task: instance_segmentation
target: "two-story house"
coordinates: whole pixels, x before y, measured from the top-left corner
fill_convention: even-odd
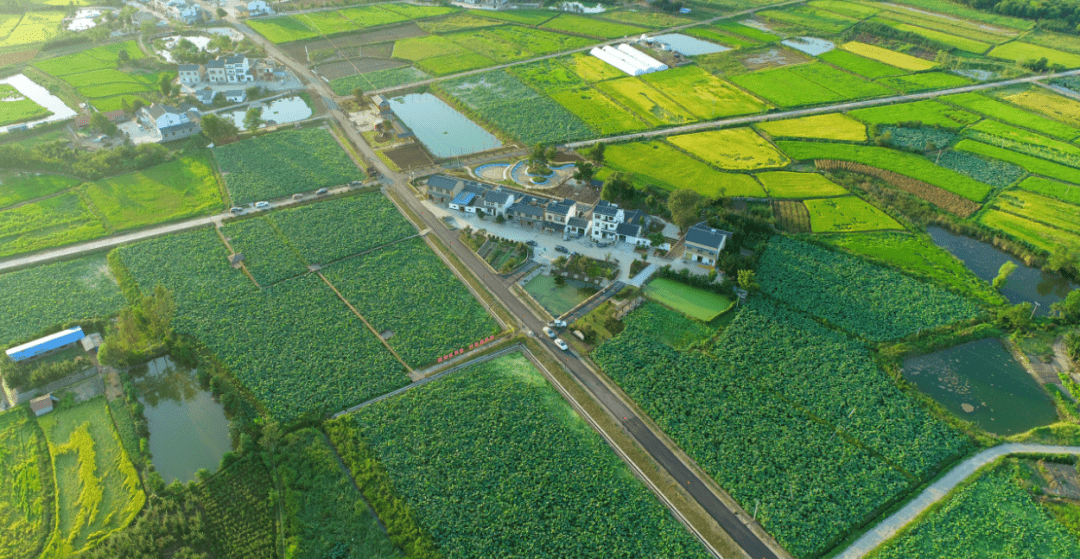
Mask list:
[[[205,76],[208,81],[212,83],[226,83],[225,62],[223,59],[209,60],[205,66]]]
[[[379,112],[380,117],[385,120],[394,118],[394,114],[389,101],[387,98],[381,95],[373,95],[371,98],[372,103],[375,105]]]
[[[481,207],[487,215],[501,215],[505,216],[507,207],[511,205],[514,201],[514,195],[501,189],[496,190],[488,190],[482,197]]]
[[[683,259],[688,262],[695,262],[710,265],[715,265],[721,252],[724,248],[728,240],[732,236],[731,232],[709,227],[705,220],[689,228],[685,236],[685,247]]]
[[[203,66],[199,64],[181,64],[178,66],[179,78],[180,82],[184,84],[191,85],[197,84],[201,82],[205,73]]]
[[[244,55],[241,54],[237,55],[229,56],[224,59],[224,69],[227,83],[233,83],[250,82],[254,81],[254,75],[250,72],[251,66],[251,61]]]
[[[604,200],[600,200],[593,209],[591,222],[591,237],[594,242],[609,242],[616,240],[616,226],[622,222],[624,211],[615,204]]]
[[[545,208],[543,227],[544,231],[551,231],[559,233],[564,233],[569,219],[573,217],[577,217],[577,204],[575,200],[568,199],[550,201]]]
[[[545,206],[546,200],[541,199],[533,196],[523,195],[515,198],[514,202],[506,208],[506,217],[513,222],[520,226],[534,228],[538,227],[544,222]]]
[[[264,15],[272,15],[274,12],[272,8],[263,0],[254,0],[246,4],[246,10],[250,17],[254,17]]]
[[[176,108],[166,105],[155,103],[149,107],[143,107],[138,114],[139,120],[147,127],[158,131],[158,142],[168,142],[183,139],[200,133],[199,112],[192,108]]]

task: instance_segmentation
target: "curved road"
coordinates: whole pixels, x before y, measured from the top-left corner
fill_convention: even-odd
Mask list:
[[[960,483],[974,474],[981,468],[1004,456],[1011,454],[1063,454],[1080,455],[1080,446],[1057,446],[1034,444],[1011,443],[993,447],[982,451],[963,462],[922,492],[919,496],[865,534],[834,559],[860,559],[893,536],[901,529],[913,521],[929,507],[944,498]]]

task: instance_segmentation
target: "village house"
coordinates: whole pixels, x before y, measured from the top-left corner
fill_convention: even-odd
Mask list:
[[[685,236],[685,248],[683,256],[684,261],[710,265],[715,265],[719,257],[719,253],[723,250],[733,233],[709,227],[705,220],[689,228]]]
[[[187,85],[197,84],[201,82],[205,73],[204,67],[199,64],[180,64],[178,68],[180,82]]]
[[[144,107],[138,112],[138,117],[145,127],[158,131],[159,137],[158,142],[168,142],[183,139],[200,133],[199,112],[192,107],[183,107],[179,109],[166,105],[156,103],[148,107]]]

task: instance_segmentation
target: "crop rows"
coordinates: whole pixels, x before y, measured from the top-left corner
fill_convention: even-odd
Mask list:
[[[892,126],[881,126],[882,134],[888,134],[888,144],[908,150],[927,151],[942,149],[952,143],[956,136],[948,130],[929,127],[921,127],[915,128]]]
[[[819,62],[809,64],[771,69],[735,76],[732,81],[767,100],[783,108],[834,102],[886,95],[891,91],[880,84],[865,81],[853,75]]]
[[[649,339],[660,341],[677,349],[682,349],[690,345],[704,340],[712,334],[713,330],[700,321],[692,319],[681,313],[654,302],[648,301],[625,318],[624,322],[638,334]]]
[[[958,150],[996,159],[1017,165],[1032,173],[1080,185],[1080,169],[1066,166],[1037,157],[979,142],[970,139],[966,139],[959,142],[955,147]]]
[[[356,196],[283,210],[271,214],[269,218],[290,244],[308,264],[325,264],[396,241],[416,233],[416,229],[398,212],[393,203],[379,193],[369,193]]]
[[[868,165],[843,161],[819,159],[815,161],[816,167],[821,170],[841,170],[873,176],[881,179],[895,187],[918,197],[946,211],[962,217],[968,217],[979,209],[980,205],[968,199],[928,183],[911,178],[907,176]]]
[[[277,556],[277,516],[271,492],[275,485],[270,471],[263,462],[263,455],[253,454],[233,464],[199,486],[198,491],[205,516],[206,530],[215,549],[215,557],[226,559],[263,559]]]
[[[979,222],[989,227],[994,228],[1045,251],[1051,252],[1062,246],[1071,246],[1080,244],[1080,235],[1073,233],[1016,215],[1012,213],[991,208],[979,216]]]
[[[905,337],[924,329],[931,329],[959,321],[975,318],[981,311],[977,305],[961,297],[938,287],[923,283],[895,271],[868,263],[858,258],[777,236],[770,240],[758,270],[762,291],[793,307],[823,319],[848,331],[875,341],[883,341]]]
[[[0,522],[5,528],[0,534],[0,557],[29,557],[39,550],[49,533],[53,512],[51,471],[48,467],[47,447],[41,433],[29,419],[25,410],[17,410],[0,415]]]
[[[914,102],[892,105],[885,105],[854,110],[848,114],[853,117],[869,124],[894,125],[907,122],[918,122],[926,126],[933,126],[957,130],[980,120],[980,116],[964,110],[933,100],[922,100]]]
[[[1033,130],[1059,139],[1070,140],[1080,135],[1080,129],[1059,122],[1030,112],[1011,104],[976,93],[972,92],[952,95],[941,97],[939,100],[974,111],[982,113],[996,120]]]
[[[965,175],[983,183],[998,187],[1008,186],[1025,175],[1027,171],[1016,165],[995,159],[980,157],[968,152],[952,150],[948,150],[935,157],[935,164]]]
[[[809,212],[805,205],[802,201],[794,200],[773,200],[773,207],[779,223],[783,230],[792,233],[807,233],[811,232],[810,218]]]
[[[257,283],[265,287],[289,278],[305,273],[308,269],[268,219],[260,217],[252,219],[226,224],[221,231],[228,239],[234,251],[244,256],[244,264]]]
[[[1020,189],[1041,194],[1050,197],[1074,204],[1080,205],[1080,187],[1073,185],[1058,182],[1038,177],[1030,177],[1022,181],[1018,186]]]

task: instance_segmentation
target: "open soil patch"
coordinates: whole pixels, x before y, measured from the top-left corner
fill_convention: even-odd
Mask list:
[[[400,168],[404,170],[418,168],[430,165],[434,163],[433,159],[427,153],[420,144],[412,144],[385,151],[384,154]]]

